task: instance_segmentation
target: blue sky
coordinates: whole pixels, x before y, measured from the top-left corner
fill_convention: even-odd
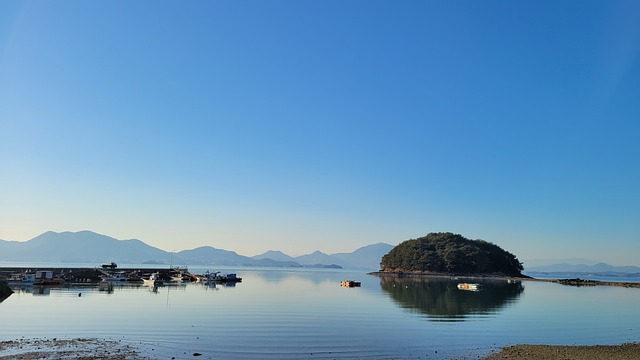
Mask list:
[[[633,1],[456,1],[244,1],[30,2],[2,1],[0,11],[0,239],[25,241],[43,232],[91,230],[121,239],[137,238],[168,251],[208,245],[252,256],[274,248],[296,256],[318,249],[327,253],[349,251],[376,242],[396,243],[437,231],[449,231],[494,242],[522,259],[583,257],[623,265],[640,265],[640,141],[640,3]]]

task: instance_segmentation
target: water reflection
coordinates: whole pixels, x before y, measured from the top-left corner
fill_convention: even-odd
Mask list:
[[[14,285],[9,287],[14,293],[23,294],[31,294],[35,296],[49,296],[51,292],[51,286],[36,285]],[[58,288],[60,287],[55,287]]]
[[[46,286],[37,286],[33,287],[33,295],[36,296],[49,296],[51,292],[51,288]]]
[[[100,282],[98,286],[98,291],[105,292],[108,294],[112,294],[114,291],[114,283],[112,282]]]
[[[124,282],[120,283],[108,282],[99,282],[101,283],[83,284],[72,284],[60,286],[56,286],[16,285],[8,286],[17,294],[30,294],[36,296],[48,296],[54,293],[71,294],[94,293],[112,295],[118,291],[133,291],[139,289],[147,289],[153,293],[158,293],[159,289],[164,289],[167,291],[175,289],[183,290],[187,287],[187,283],[174,284],[170,285],[147,285],[140,283],[132,283]]]
[[[470,316],[487,315],[495,314],[507,305],[516,302],[525,289],[521,282],[493,281],[482,281],[480,291],[466,291],[458,289],[458,281],[446,279],[426,278],[412,278],[380,277],[380,283],[382,290],[390,296],[401,307],[410,311],[426,315],[430,321],[463,321]]]
[[[269,270],[256,271],[246,272],[252,277],[271,284],[281,284],[291,282],[292,280],[297,281],[303,281],[311,285],[316,286],[326,282],[334,282],[336,275],[338,272],[329,270],[319,271],[314,271],[306,269],[294,269],[292,270],[277,270],[279,271]]]

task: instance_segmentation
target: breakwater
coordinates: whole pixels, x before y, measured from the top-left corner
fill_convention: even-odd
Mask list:
[[[63,284],[92,284],[101,282],[104,278],[119,273],[129,282],[141,282],[152,274],[158,274],[159,279],[165,281],[169,281],[177,278],[183,281],[196,281],[197,277],[185,268],[172,267],[168,268],[123,268],[105,269],[101,267],[89,268],[57,267],[0,267],[0,281],[3,280],[11,282],[19,280],[21,276],[43,271],[51,272],[52,278],[63,280]]]

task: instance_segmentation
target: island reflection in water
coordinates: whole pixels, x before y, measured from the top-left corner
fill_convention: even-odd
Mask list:
[[[478,283],[482,285],[480,291],[467,291],[458,289],[457,284],[465,281],[441,278],[412,277],[408,278],[383,276],[380,280],[381,289],[388,295],[401,307],[411,312],[423,314],[431,321],[463,321],[471,317],[494,315],[506,306],[515,303],[524,291],[524,287],[520,281],[492,280],[484,280]]]

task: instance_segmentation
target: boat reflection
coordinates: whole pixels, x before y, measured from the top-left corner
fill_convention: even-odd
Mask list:
[[[35,296],[46,296],[50,295],[52,288],[57,289],[61,288],[58,286],[54,286],[32,285],[14,285],[9,287],[15,293],[27,294],[31,294]]]
[[[45,286],[37,286],[33,287],[33,295],[36,296],[49,296],[51,292],[51,287]]]
[[[114,291],[114,283],[112,282],[100,282],[98,285],[98,291],[102,292],[106,292],[108,294],[112,294]]]
[[[425,315],[431,321],[465,321],[468,317],[494,315],[506,306],[515,302],[525,290],[521,282],[515,281],[488,280],[480,282],[481,291],[465,291],[458,288],[459,281],[451,279],[429,278],[414,278],[380,277],[380,284],[383,291],[393,299],[396,304],[409,311]]]

